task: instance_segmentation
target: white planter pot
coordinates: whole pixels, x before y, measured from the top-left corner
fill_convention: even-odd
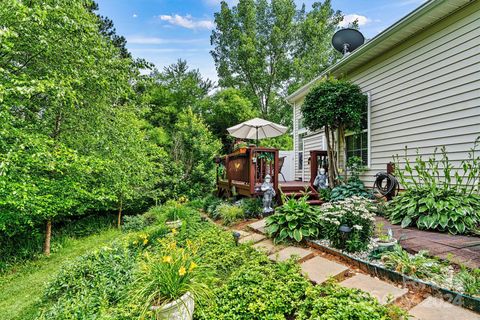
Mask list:
[[[157,320],[193,320],[194,304],[194,300],[193,296],[189,291],[180,298],[163,306],[152,306],[151,308],[155,313]]]
[[[393,239],[389,242],[380,242],[379,238],[375,239],[375,242],[378,248],[384,249],[392,247],[396,245],[398,241],[396,240],[398,239]]]
[[[182,220],[177,220],[173,221],[167,221],[166,223],[167,227],[168,227],[172,229],[174,228],[178,228],[182,226]]]

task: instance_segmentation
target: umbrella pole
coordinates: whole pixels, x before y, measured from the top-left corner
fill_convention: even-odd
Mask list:
[[[256,127],[256,145],[258,148],[258,127]]]

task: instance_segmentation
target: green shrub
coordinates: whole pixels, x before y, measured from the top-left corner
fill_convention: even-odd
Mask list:
[[[330,197],[330,201],[334,202],[335,201],[341,201],[351,197],[356,196],[367,198],[372,198],[372,192],[367,191],[362,181],[358,179],[351,179],[345,184],[335,187],[331,192]]]
[[[363,250],[367,248],[373,234],[376,208],[371,200],[358,197],[353,197],[345,200],[332,203],[327,203],[321,206],[322,213],[320,218],[321,222],[322,230],[321,236],[329,240],[332,246],[336,248],[343,249],[349,252],[354,252]],[[342,234],[338,228],[343,225],[348,226],[351,230],[347,239],[343,239]]]
[[[220,218],[223,222],[223,224],[228,226],[245,217],[245,213],[241,207],[224,203],[224,204],[219,205],[216,209],[215,216]]]
[[[320,189],[318,190],[319,196],[319,198],[325,202],[327,202],[331,201],[331,197],[332,189],[328,188],[324,189]]]
[[[381,259],[386,268],[399,272],[403,274],[425,280],[436,280],[441,282],[446,273],[446,265],[437,259],[429,257],[427,251],[421,251],[414,255],[409,254],[407,251],[403,250],[401,246],[397,245],[393,251],[386,252],[382,255]]]
[[[143,215],[132,215],[130,216],[124,216],[123,219],[122,231],[126,232],[133,231],[138,231],[143,229],[149,225],[150,225],[150,223],[148,219]]]
[[[308,194],[299,199],[283,197],[283,205],[277,208],[275,213],[266,219],[266,230],[276,243],[288,240],[292,240],[299,242],[308,237],[317,237],[319,234],[319,214],[317,210],[307,202],[308,198]]]
[[[260,198],[245,198],[241,200],[241,206],[243,209],[245,213],[245,217],[248,218],[256,218],[262,215],[263,211],[262,199]]]
[[[345,288],[331,281],[322,286],[318,286],[307,288],[306,293],[306,298],[302,301],[296,314],[296,320],[328,320],[337,319],[339,320],[348,319],[389,320],[408,319],[406,312],[394,306],[383,306],[373,297],[367,293],[357,289]]]
[[[395,157],[396,165],[396,174],[405,191],[397,196],[387,206],[386,215],[392,223],[399,224],[403,227],[414,225],[421,229],[430,229],[449,232],[454,234],[473,233],[478,233],[480,229],[480,158],[476,153],[480,141],[478,138],[473,148],[469,154],[469,157],[461,162],[460,169],[455,170],[453,164],[449,161],[445,146],[441,150],[441,159],[437,159],[437,150],[426,162],[418,153],[413,166],[405,154],[405,169],[401,171],[398,156]]]
[[[120,301],[133,279],[133,274],[136,264],[136,254],[123,245],[114,245],[82,256],[65,265],[51,282],[47,284],[44,299],[47,306],[41,312],[40,319],[95,319],[103,309],[114,305]]]
[[[247,264],[235,270],[224,286],[220,287],[215,290],[215,294],[216,298],[213,304],[205,310],[198,310],[199,319],[246,319],[244,320],[286,319],[293,314],[297,306],[304,295],[305,290],[312,285],[301,275],[298,264],[291,262],[285,263],[280,263],[276,264],[268,262],[260,265],[253,265]]]

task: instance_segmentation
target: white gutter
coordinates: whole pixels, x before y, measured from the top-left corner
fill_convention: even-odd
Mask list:
[[[376,46],[394,33],[405,27],[414,20],[430,11],[434,8],[444,3],[449,0],[428,0],[410,13],[399,20],[353,52],[325,70],[318,76],[287,97],[285,98],[289,103],[295,101],[296,98],[306,94],[309,89],[319,80],[333,71],[347,64],[351,61],[364,54],[368,53],[368,51]]]

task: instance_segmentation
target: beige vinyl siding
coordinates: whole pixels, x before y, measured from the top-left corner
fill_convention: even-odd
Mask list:
[[[310,179],[310,166],[308,163],[308,161],[310,157],[310,151],[315,150],[323,150],[324,148],[324,134],[323,132],[307,136],[304,139],[304,143],[303,172],[303,181],[309,181]]]
[[[299,167],[298,152],[303,150],[299,150],[300,144],[298,131],[298,121],[301,117],[301,113],[300,106],[302,104],[296,103],[295,104],[293,108],[294,116],[294,131],[293,129],[294,135],[293,137],[294,141],[294,148],[295,154],[294,158],[295,174],[295,179],[299,179],[302,175],[302,171]]]
[[[379,57],[347,77],[371,95],[371,143],[370,148],[371,164],[370,169],[363,178],[368,186],[372,185],[375,173],[386,170],[386,166],[395,154],[403,155],[405,146],[409,147],[408,155],[410,160],[414,160],[417,147],[424,158],[432,155],[435,147],[446,146],[450,158],[456,167],[465,158],[475,139],[480,133],[480,4],[479,0],[465,8],[416,35],[397,48]]]

